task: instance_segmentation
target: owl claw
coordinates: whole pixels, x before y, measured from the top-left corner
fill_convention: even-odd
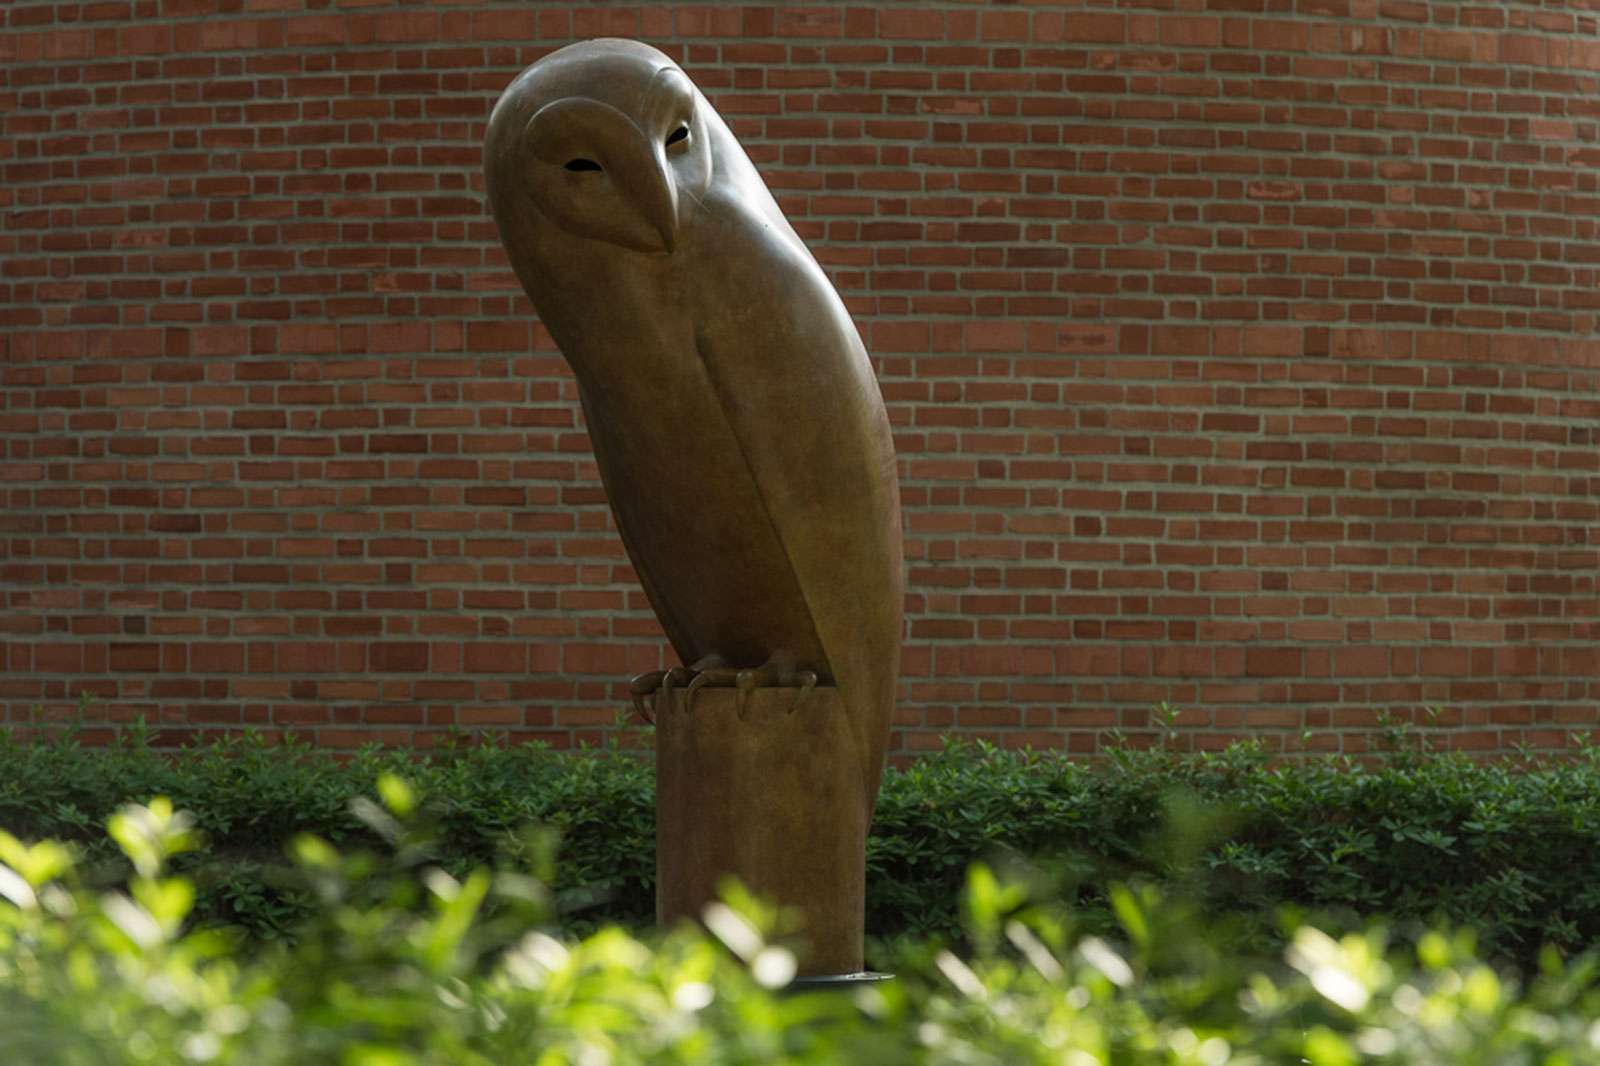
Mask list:
[[[663,697],[667,699],[669,710],[672,692],[677,687],[683,685],[691,680],[691,672],[682,667],[675,667],[662,672],[657,697],[657,707]]]
[[[635,676],[630,682],[630,698],[637,714],[648,724],[655,724],[655,718],[647,708],[645,697],[659,690],[664,674],[661,670]]]
[[[660,707],[660,700],[663,694],[670,700],[673,688],[690,680],[691,672],[681,667],[667,670],[649,672],[635,676],[630,683],[630,697],[635,710],[646,723],[655,724],[656,717],[653,712]],[[654,696],[647,708],[646,696]]]
[[[812,671],[787,669],[768,664],[761,667],[737,669],[728,667],[720,660],[709,657],[690,668],[680,667],[638,675],[631,681],[630,694],[635,709],[646,722],[654,725],[655,717],[652,711],[660,708],[663,694],[670,701],[675,688],[685,687],[685,711],[692,711],[695,693],[706,687],[733,687],[737,689],[735,709],[740,721],[746,719],[751,694],[760,687],[796,687],[799,691],[788,712],[792,713],[802,707],[819,682],[818,675]],[[654,698],[648,708],[645,697],[653,694]]]
[[[816,674],[811,671],[800,671],[785,679],[784,684],[797,684],[799,689],[797,696],[791,704],[788,713],[792,714],[803,705],[816,687],[818,679]]]
[[[689,683],[686,692],[686,710],[692,710],[693,699],[696,692],[707,686],[725,687],[735,683],[738,671],[719,667],[702,668]]]
[[[687,713],[692,713],[694,698],[697,692],[709,683],[706,673],[697,674],[689,683],[685,693],[685,708]]]
[[[745,669],[737,672],[736,679],[737,692],[736,703],[736,713],[740,720],[744,721],[748,700],[751,693],[759,686],[761,671],[752,669]]]
[[[647,709],[643,696],[638,693],[630,693],[632,703],[636,713],[647,724],[654,725],[654,718]]]

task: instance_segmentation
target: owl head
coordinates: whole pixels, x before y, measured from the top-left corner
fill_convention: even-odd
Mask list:
[[[515,249],[551,227],[566,234],[642,253],[667,254],[675,249],[683,201],[698,199],[712,179],[711,139],[705,120],[710,110],[681,69],[665,54],[637,41],[601,38],[567,46],[534,63],[510,84],[492,111],[486,147],[487,189],[496,221],[509,248]]]

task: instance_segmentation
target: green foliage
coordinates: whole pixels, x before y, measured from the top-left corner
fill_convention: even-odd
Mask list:
[[[76,842],[85,850],[87,877],[116,878],[123,872],[119,855],[98,829],[119,806],[150,795],[166,795],[192,815],[209,844],[205,852],[177,858],[173,868],[193,878],[198,892],[197,920],[241,926],[257,939],[283,937],[307,911],[311,900],[283,871],[284,847],[299,834],[315,834],[338,846],[376,843],[374,829],[352,814],[351,804],[385,774],[402,774],[429,798],[429,816],[439,823],[438,863],[454,876],[500,860],[548,864],[555,834],[561,841],[562,863],[552,883],[569,923],[591,928],[603,920],[642,924],[654,918],[653,769],[645,760],[616,751],[561,756],[542,746],[457,746],[418,757],[403,751],[366,748],[345,761],[292,738],[274,747],[249,732],[174,756],[151,748],[136,728],[103,749],[79,745],[69,738],[22,742],[0,732],[0,824],[28,837],[52,837]]]
[[[436,863],[442,822],[430,819],[428,798],[400,776],[382,775],[349,808],[374,844],[341,849],[312,834],[293,838],[291,876],[313,901],[295,941],[243,950],[226,935],[190,921],[195,886],[171,867],[197,843],[193,819],[162,798],[116,811],[109,828],[127,877],[91,888],[69,847],[50,840],[28,845],[0,831],[0,1016],[7,1061],[36,1066],[136,1066],[201,1063],[223,1066],[560,1066],[564,1064],[1015,1064],[1219,1066],[1224,1063],[1425,1066],[1594,1062],[1600,994],[1593,961],[1564,964],[1552,954],[1528,984],[1482,962],[1468,938],[1430,930],[1412,950],[1393,950],[1377,926],[1335,938],[1311,925],[1290,925],[1287,949],[1274,957],[1251,958],[1193,908],[1146,885],[1113,883],[1107,892],[1117,923],[1103,935],[1086,931],[1070,905],[981,865],[970,867],[960,905],[969,952],[909,942],[896,958],[897,980],[849,991],[787,991],[795,956],[771,935],[773,913],[736,893],[706,911],[707,934],[686,928],[645,941],[612,926],[575,939],[550,926],[549,893],[533,870],[509,864],[452,875]]]
[[[980,859],[1016,877],[1026,857],[1032,884],[1074,901],[1081,924],[1103,934],[1116,925],[1109,884],[1131,880],[1178,887],[1214,914],[1240,918],[1234,934],[1267,951],[1282,941],[1274,916],[1282,903],[1354,927],[1363,915],[1388,914],[1402,939],[1437,921],[1476,929],[1487,956],[1531,968],[1547,942],[1569,951],[1600,940],[1600,752],[1530,768],[1432,754],[1400,742],[1394,759],[1374,768],[1331,759],[1275,767],[1246,746],[1210,756],[1123,750],[1097,764],[960,744],[885,776],[868,853],[867,931],[878,938],[964,936],[958,901],[970,863]],[[171,867],[196,886],[195,922],[241,926],[256,941],[287,937],[313,902],[308,889],[285,870],[285,846],[299,834],[313,834],[340,848],[374,846],[382,836],[351,809],[385,773],[410,780],[437,832],[431,861],[458,880],[479,867],[508,863],[540,872],[552,890],[555,920],[574,933],[612,922],[642,929],[653,917],[653,773],[648,759],[620,750],[560,754],[538,746],[465,746],[423,754],[368,750],[344,762],[295,742],[273,747],[247,736],[173,756],[152,751],[136,733],[107,748],[0,738],[0,823],[26,838],[71,840],[81,849],[80,876],[91,885],[125,877],[128,862],[99,829],[122,804],[161,794],[191,814],[207,848],[174,856]]]
[[[922,934],[947,931],[956,923],[952,905],[966,864],[981,857],[1002,864],[1024,855],[1043,863],[1082,907],[1106,908],[1106,884],[1133,877],[1180,887],[1213,911],[1253,919],[1239,932],[1264,947],[1278,939],[1269,917],[1281,903],[1346,920],[1373,914],[1389,915],[1404,933],[1420,923],[1442,922],[1475,927],[1490,955],[1531,967],[1545,943],[1576,949],[1600,939],[1600,761],[1589,752],[1574,761],[1527,768],[1417,752],[1375,769],[1334,759],[1274,767],[1248,746],[1211,756],[1123,750],[1095,767],[1051,756],[1001,752],[981,746],[954,746],[886,780],[869,851],[869,929]]]

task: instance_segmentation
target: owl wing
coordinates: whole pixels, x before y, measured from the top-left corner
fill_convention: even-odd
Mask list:
[[[693,644],[689,629],[676,614],[668,598],[661,595],[648,563],[648,557],[642,552],[633,535],[632,526],[617,514],[616,528],[636,577],[664,632],[682,662],[691,661]],[[603,420],[597,421],[593,413],[593,405],[588,395],[580,384],[579,393],[589,431],[589,440],[598,465],[603,472],[614,465],[610,451],[610,435],[604,432],[596,431],[595,427],[604,425]]]
[[[705,370],[792,568],[851,722],[870,810],[884,758],[896,691],[903,599],[899,498],[890,428],[870,362],[846,310],[822,270],[786,224],[780,228],[762,213],[724,220],[716,244],[727,267],[719,285],[701,287],[718,292],[718,305],[697,308],[696,342]]]

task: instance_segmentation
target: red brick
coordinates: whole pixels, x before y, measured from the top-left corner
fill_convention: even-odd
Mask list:
[[[1160,19],[1159,30],[1161,44],[1165,46],[1210,48],[1219,45],[1221,25],[1220,20],[1212,18],[1165,16]]]
[[[1305,723],[1329,750],[1366,751],[1378,710],[1447,702],[1474,751],[1596,725],[1596,417],[1596,238],[1582,211],[1550,211],[1548,198],[1579,195],[1599,156],[1582,140],[1600,48],[1572,37],[1569,15],[1516,22],[1484,4],[1441,22],[1434,3],[1308,0],[1287,17],[1262,0],[1193,5],[990,6],[542,5],[536,10],[259,10],[219,20],[192,3],[142,23],[62,2],[18,9],[29,30],[0,40],[16,101],[5,117],[8,245],[0,261],[4,708],[15,717],[67,685],[102,692],[108,717],[157,700],[177,736],[253,720],[312,726],[330,747],[374,740],[429,745],[445,723],[572,742],[600,736],[624,702],[626,677],[671,659],[610,521],[569,371],[522,296],[482,206],[480,137],[493,97],[531,57],[582,36],[639,35],[677,55],[726,116],[843,295],[880,374],[899,453],[910,583],[898,754],[920,750],[948,729],[1084,752],[1162,699],[1193,708],[1179,726],[1185,746],[1211,749],[1248,734],[1281,751]]]
[[[369,660],[373,671],[380,673],[419,672],[429,669],[429,650],[427,644],[410,642],[386,642],[372,644],[369,648]]]
[[[1304,654],[1301,649],[1280,647],[1254,647],[1246,650],[1245,663],[1246,676],[1259,677],[1292,678],[1301,676],[1304,666]]]
[[[109,648],[109,669],[116,672],[152,672],[161,669],[160,646],[155,644],[122,644],[112,643]]]
[[[939,11],[898,8],[887,8],[878,11],[878,33],[887,40],[904,39],[938,39],[944,36],[944,13]]]
[[[1128,27],[1126,16],[1117,14],[1068,11],[1066,15],[1064,39],[1068,41],[1100,43],[1123,43],[1127,38]]]
[[[191,646],[189,657],[189,668],[198,673],[237,674],[243,672],[245,665],[244,645],[240,644],[196,644]]]
[[[471,643],[464,646],[464,670],[469,673],[524,673],[526,662],[526,648],[523,644],[503,643]]]

